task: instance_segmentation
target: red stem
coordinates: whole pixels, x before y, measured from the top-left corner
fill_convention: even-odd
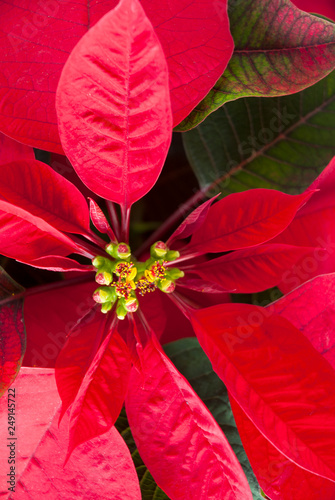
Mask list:
[[[130,216],[130,212],[131,208],[126,207],[125,205],[121,205],[121,241],[127,243],[128,245],[129,239],[129,230]]]
[[[107,200],[106,202],[111,224],[112,229],[118,241],[120,241],[121,236],[120,233],[120,225],[116,210],[113,202]]]

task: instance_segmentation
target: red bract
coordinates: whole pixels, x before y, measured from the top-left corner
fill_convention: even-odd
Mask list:
[[[326,498],[332,499],[335,495],[335,483],[299,467],[285,456],[266,439],[234,400],[231,400],[233,411],[243,443],[254,471],[263,490],[273,499],[288,500],[293,499],[298,500]],[[326,359],[334,369],[335,364],[334,347],[334,320],[335,316],[334,305],[334,273],[313,279],[268,307],[268,314],[276,313],[290,320],[309,340],[316,351]],[[321,422],[322,430],[325,424]],[[322,398],[321,391],[318,397]]]
[[[169,144],[172,126],[165,55],[138,0],[122,0],[116,9],[108,14],[78,43],[64,68],[57,94],[61,137],[79,175],[94,192],[106,198],[109,216],[105,216],[98,204],[91,199],[89,208],[79,190],[49,167],[34,160],[25,159],[2,166],[6,175],[0,177],[0,245],[4,254],[32,266],[65,271],[80,271],[83,275],[39,296],[28,295],[25,312],[28,335],[34,330],[28,350],[29,363],[48,365],[62,347],[56,366],[56,379],[62,402],[61,418],[70,411],[68,461],[77,446],[111,429],[125,400],[130,423],[139,451],[160,487],[174,500],[190,497],[201,500],[252,499],[251,492],[237,460],[213,417],[162,351],[157,339],[165,330],[166,301],[170,300],[190,320],[213,365],[243,409],[256,426],[280,451],[302,467],[334,481],[334,416],[328,414],[335,406],[331,389],[335,376],[330,366],[313,348],[310,343],[288,320],[275,316],[257,322],[264,309],[243,305],[221,304],[207,308],[209,293],[222,299],[224,291],[243,292],[257,291],[279,284],[285,269],[312,248],[300,245],[273,243],[273,239],[285,230],[314,196],[314,190],[295,196],[263,189],[232,195],[220,201],[208,200],[184,221],[167,242],[157,241],[144,262],[134,257],[128,244],[130,206],[152,187],[162,167]],[[47,299],[57,301],[63,293],[60,314],[49,314]],[[89,228],[89,216],[97,230],[111,239],[108,244]],[[318,437],[320,421],[327,422],[327,432]],[[121,225],[118,220],[113,202],[121,204]],[[73,254],[90,259],[86,264],[78,263]],[[44,328],[38,328],[37,321],[42,314]],[[35,348],[46,337],[42,352]],[[299,454],[293,445],[299,439]],[[115,480],[124,482],[121,474]]]
[[[62,153],[62,148],[58,134],[55,104],[55,92],[62,69],[71,51],[83,35],[117,4],[117,0],[107,0],[100,2],[81,0],[74,5],[69,2],[56,2],[51,0],[47,3],[42,3],[38,0],[33,0],[26,6],[11,0],[2,6],[0,22],[0,58],[3,68],[1,75],[0,96],[1,130],[20,142],[45,150]],[[227,0],[212,0],[204,2],[200,0],[162,0],[158,2],[143,0],[141,3],[156,31],[166,56],[168,66],[174,125],[183,120],[189,113],[205,96],[225,70],[233,50],[233,42],[229,29],[229,23],[227,11]]]
[[[333,0],[319,0],[317,3],[313,0],[293,0],[293,2],[296,6],[305,11],[313,13],[320,14],[329,18],[335,21],[335,6]]]

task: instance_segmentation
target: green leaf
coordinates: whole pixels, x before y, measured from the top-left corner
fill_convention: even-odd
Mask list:
[[[0,396],[2,396],[15,379],[21,366],[26,346],[26,335],[23,320],[23,299],[14,297],[25,290],[19,285],[0,267]]]
[[[137,449],[129,426],[126,414],[124,407],[115,425],[116,428],[119,432],[127,445],[130,451],[139,479],[142,496],[142,500],[170,500],[168,496],[158,487],[149,471],[144,464]]]
[[[230,406],[227,391],[223,383],[218,377],[212,369],[211,364],[195,338],[185,338],[164,346],[165,351],[177,368],[185,377],[198,395],[206,405],[222,429],[241,464],[249,483],[253,496],[254,500],[262,500],[260,489],[242,445]]]
[[[303,190],[310,184],[335,155],[335,70],[330,75],[311,87],[297,94],[274,98],[247,98],[228,103],[210,116],[195,129],[183,134],[184,145],[188,158],[201,186],[207,186],[209,191],[215,188],[224,195],[252,188],[271,188],[294,194]]]
[[[248,96],[281,96],[295,93],[312,85],[327,75],[335,66],[335,26],[331,22],[301,11],[288,0],[232,0],[229,4],[230,25],[235,45],[234,53],[223,75],[209,93],[176,129],[178,131],[185,131],[194,127],[215,110],[227,102]]]

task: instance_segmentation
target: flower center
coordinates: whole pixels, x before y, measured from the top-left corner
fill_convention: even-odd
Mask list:
[[[179,257],[179,252],[169,250],[163,242],[160,241],[151,246],[150,253],[150,258],[144,262],[140,262],[133,258],[129,246],[124,243],[114,244],[110,243],[106,248],[108,256],[104,257],[100,256],[95,257],[92,262],[97,271],[95,281],[101,286],[95,290],[93,297],[96,302],[101,304],[101,312],[106,313],[112,309],[115,303],[116,313],[119,319],[124,319],[128,312],[135,312],[138,308],[138,304],[137,293],[142,296],[158,289],[165,293],[172,293],[175,289],[175,281],[179,278],[183,277],[184,273],[177,268],[169,267],[166,265]]]

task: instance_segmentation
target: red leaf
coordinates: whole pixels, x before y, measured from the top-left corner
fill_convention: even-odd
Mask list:
[[[12,383],[17,375],[21,366],[26,344],[25,337],[25,331],[22,314],[23,304],[23,300],[17,299],[2,305],[0,304],[0,323],[1,327],[0,348],[0,397]]]
[[[102,316],[97,306],[81,317],[68,334],[66,342],[62,348],[56,362],[56,367],[55,374],[58,391],[62,401],[61,419],[65,413],[74,401],[77,395],[84,378],[98,350],[102,338],[106,323],[106,316]],[[94,316],[94,321],[91,320]]]
[[[287,319],[303,333],[308,339],[316,350],[335,368],[335,273],[317,277],[309,281],[266,308],[270,311],[280,315]]]
[[[30,261],[29,265],[39,268],[43,269],[47,269],[56,272],[67,272],[71,271],[84,272],[91,272],[95,270],[94,266],[88,265],[82,265],[71,259],[70,258],[51,255],[47,255],[49,256],[39,258],[34,260]]]
[[[19,207],[44,220],[60,231],[83,234],[89,232],[89,213],[86,201],[77,188],[47,165],[36,160],[26,161],[21,160],[1,166],[0,189],[0,197],[5,200]]]
[[[174,122],[174,126],[181,122],[211,89],[224,71],[232,55],[234,44],[229,28],[229,20],[227,12],[227,0],[211,0],[204,2],[200,0],[161,1],[158,5],[150,0],[144,0],[143,6],[155,28],[167,58],[169,69],[171,97]]]
[[[202,204],[193,211],[180,225],[173,233],[168,240],[166,244],[170,247],[176,240],[187,238],[189,236],[202,225],[206,218],[211,205],[218,195],[216,195]]]
[[[236,251],[215,259],[196,265],[190,270],[209,282],[216,283],[226,290],[236,293],[250,293],[259,292],[275,286],[281,282],[283,275],[301,256],[305,255],[311,251],[310,247],[302,247],[290,245],[272,244],[270,243],[254,248]]]
[[[115,500],[141,500],[141,495],[136,472],[128,448],[114,428],[104,435],[80,446],[74,452],[65,467],[63,467],[67,446],[68,429],[65,423],[58,429],[59,406],[60,402],[55,384],[53,371],[49,370],[23,368],[15,382],[16,418],[17,422],[16,433],[16,482],[15,493],[10,497],[18,500],[46,498],[53,500],[61,498],[82,500],[90,498],[94,495]],[[8,432],[6,423],[8,419],[7,398],[1,398],[0,404],[0,495],[4,498],[9,498],[7,479],[9,471],[7,440]]]
[[[264,492],[273,500],[310,500],[331,499],[335,498],[335,484],[328,480],[299,467],[279,452],[258,430],[235,401],[230,397],[231,405],[242,442],[258,481]]]
[[[270,444],[257,429],[236,402],[231,400],[234,415],[243,444],[258,480],[262,488],[271,498],[281,500],[314,500],[335,498],[335,484],[325,479],[315,475],[299,467],[289,460]],[[335,295],[334,290],[335,274],[318,277],[310,281],[266,308],[272,313],[278,313],[292,322],[310,341],[315,349],[335,368],[335,338],[334,334],[335,316]]]
[[[8,163],[21,159],[34,160],[35,158],[33,148],[22,144],[0,133],[0,165]]]
[[[72,453],[73,449],[84,442],[106,432],[113,426],[119,415],[125,400],[131,368],[131,356],[126,344],[118,333],[113,329],[103,342],[93,360],[84,378],[72,407],[70,423],[70,438],[68,456]]]
[[[224,382],[231,394],[262,434],[282,453],[295,463],[321,476],[335,480],[335,449],[334,445],[335,431],[335,398],[333,389],[335,382],[335,372],[298,329],[285,319],[262,308],[245,304],[230,304],[217,306],[194,312],[191,319],[200,343],[213,364],[213,368]]]
[[[275,240],[276,243],[297,244],[306,246],[321,247],[325,249],[324,251],[316,249],[312,252],[299,260],[293,267],[289,267],[284,275],[280,287],[283,292],[286,293],[299,286],[306,281],[318,275],[335,271],[335,260],[334,256],[335,242],[335,201],[334,197],[335,181],[335,157],[326,168],[308,189],[310,191],[318,189],[319,191],[315,193],[305,206],[297,213],[294,219],[284,232],[277,236]]]
[[[93,199],[89,198],[90,206],[90,215],[92,222],[98,231],[102,233],[107,234],[112,242],[116,242],[117,240],[104,214],[97,203]]]
[[[131,429],[140,454],[157,483],[172,500],[183,500],[187,498],[196,498],[197,500],[252,499],[248,484],[240,466],[225,437],[215,420],[187,382],[152,339],[139,354],[142,368],[140,373],[133,367],[126,402],[126,410]]]
[[[24,304],[24,315],[27,334],[27,348],[23,362],[24,366],[54,367],[56,359],[65,342],[68,335],[74,327],[79,319],[85,315],[85,321],[81,323],[76,332],[79,336],[84,336],[86,329],[90,328],[94,333],[98,329],[101,313],[95,309],[92,309],[95,304],[91,296],[96,287],[96,283],[85,276],[75,279],[62,281],[54,284],[55,288],[26,296]]]
[[[2,7],[2,15],[0,19],[0,57],[4,71],[0,74],[1,129],[13,138],[42,149],[62,153],[57,127],[57,121],[55,109],[55,92],[62,68],[70,52],[89,27],[94,25],[98,20],[117,4],[117,0],[106,0],[102,2],[83,1],[77,2],[75,8],[68,2],[61,3],[55,2],[42,3],[38,0],[30,0],[29,7],[25,9],[10,0]],[[230,58],[233,48],[233,42],[230,34],[226,0],[219,3],[213,0],[204,3],[200,0],[182,0],[176,1],[162,0],[158,3],[150,0],[144,0],[142,4],[157,33],[166,55],[169,68],[171,97],[175,124],[179,123],[190,111],[209,91],[223,72]]]
[[[58,87],[56,104],[63,147],[72,164],[83,181],[91,190],[102,197],[120,204],[127,208],[147,193],[155,183],[160,173],[170,144],[172,122],[168,82],[168,70],[163,51],[153,29],[138,0],[121,0],[120,4],[102,19],[81,39],[71,54],[63,70]]]
[[[28,264],[33,260],[50,255],[66,256],[72,253],[82,253],[81,249],[68,237],[43,220],[20,208],[5,201],[0,200],[0,241],[1,253],[6,256]]]
[[[291,0],[297,7],[308,12],[320,14],[331,19],[335,22],[335,6],[333,0],[320,0],[316,3],[315,0]]]
[[[295,196],[285,194],[274,190],[258,189],[229,195],[213,205],[210,209],[205,222],[193,235],[191,242],[182,253],[205,252],[222,252],[255,246],[270,240],[283,231],[292,220],[298,209],[305,203],[312,193],[306,193]]]

